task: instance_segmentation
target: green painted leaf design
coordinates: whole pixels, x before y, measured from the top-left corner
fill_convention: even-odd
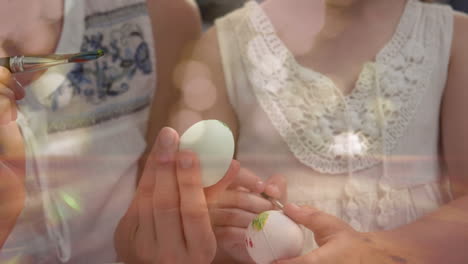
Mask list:
[[[264,227],[269,216],[269,214],[268,212],[264,212],[260,214],[252,221],[252,225],[253,227],[256,231],[260,231],[263,230]]]

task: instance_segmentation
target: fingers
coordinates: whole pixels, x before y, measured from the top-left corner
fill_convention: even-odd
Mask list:
[[[266,182],[266,186],[264,192],[270,197],[280,200],[281,202],[285,202],[287,199],[287,183],[285,177],[281,175],[273,175],[273,176],[269,178]]]
[[[234,182],[239,175],[239,171],[240,165],[238,161],[233,160],[230,167],[226,173],[226,174],[219,182],[212,186],[205,188],[205,195],[208,202],[211,200],[215,200]]]
[[[168,129],[162,129],[148,158],[137,188],[137,194],[129,210],[133,212],[137,211],[137,216],[135,220],[138,222],[138,240],[145,244],[152,244],[155,240],[155,228],[153,210],[153,199],[155,188],[155,175],[157,167],[156,166],[158,154],[166,152],[166,141],[174,141],[175,139],[173,132]]]
[[[251,222],[257,214],[256,214],[239,209],[235,208],[218,208],[211,211],[210,216],[211,214],[211,219],[214,225],[219,226],[229,226],[242,228],[246,228]]]
[[[166,145],[164,141],[167,137],[167,129],[159,135],[158,139],[149,156],[138,185],[136,194],[129,208],[119,224],[115,234],[115,245],[120,257],[125,260],[137,259],[142,260],[150,260],[153,256],[156,240],[155,228],[153,212],[153,197],[155,182],[156,163],[159,155],[165,152]],[[168,137],[171,140],[172,133]],[[173,132],[169,130],[169,133]]]
[[[323,240],[343,231],[348,231],[353,230],[349,225],[340,219],[336,217],[311,207],[299,207],[293,204],[287,204],[284,209],[285,214],[289,216],[293,220],[297,223],[303,225],[309,229],[314,232],[315,238],[320,247],[322,245],[327,241]]]
[[[273,204],[269,201],[253,193],[237,191],[235,190],[226,190],[223,195],[219,197],[216,206],[219,208],[236,208],[244,210],[256,214],[273,209]]]
[[[163,152],[165,145],[163,141],[163,131],[158,138],[149,156],[140,180],[138,184],[136,194],[127,211],[120,221],[115,233],[115,239],[114,239],[117,251],[123,259],[128,259],[131,257],[127,253],[134,249],[136,244],[148,244],[153,245],[155,241],[154,221],[152,200],[154,191],[156,163],[157,161],[157,154]],[[144,252],[140,247],[139,252]],[[127,254],[124,256],[121,254]]]
[[[24,92],[19,91],[21,93],[16,94],[12,87],[16,87],[13,84],[13,79],[11,74],[9,70],[4,67],[0,67],[0,125],[4,125],[9,123],[14,120],[16,120],[16,100],[20,99],[24,96]]]
[[[5,125],[16,119],[16,103],[13,92],[7,87],[1,83],[0,84],[0,125]]]
[[[0,81],[0,94],[14,101],[15,99],[15,95],[13,91],[6,85]]]
[[[136,217],[133,218],[138,224],[137,236],[139,241],[143,244],[153,244],[156,237],[153,210],[153,198],[155,186],[155,178],[154,174],[156,169],[155,165],[157,161],[157,153],[161,151],[164,147],[161,137],[165,131],[160,134],[152,151],[146,165],[141,178],[138,184],[136,196],[129,210],[133,214],[136,210]]]
[[[154,220],[153,211],[153,204],[152,202],[153,192],[142,192],[137,195],[138,203],[138,225],[135,231],[135,238],[132,240],[136,246],[138,246],[137,250],[140,259],[144,260],[144,263],[150,263],[153,256],[153,251],[156,244],[156,237]]]
[[[241,168],[238,176],[234,181],[231,186],[232,188],[241,187],[248,189],[248,190],[256,193],[260,193],[264,191],[265,187],[265,183],[257,176],[252,172],[249,170],[245,168]]]
[[[13,81],[13,77],[11,73],[7,68],[0,66],[0,83],[7,87],[12,87]]]
[[[202,253],[206,255],[215,255],[216,242],[212,228],[207,204],[204,193],[200,170],[199,162],[194,153],[188,152],[183,152],[178,154],[177,161],[177,178],[179,186],[181,215],[187,248],[191,253]]]
[[[13,76],[9,70],[7,68],[0,66],[0,83],[4,85],[6,87],[12,92],[14,96],[13,97],[14,100],[19,100],[23,98],[25,94],[24,91],[23,87],[22,87],[14,82]]]
[[[185,247],[185,243],[183,237],[182,224],[180,216],[179,201],[179,190],[176,173],[175,164],[175,156],[178,146],[178,135],[172,128],[163,128],[158,136],[157,143],[150,154],[142,178],[147,177],[154,177],[155,181],[154,184],[153,203],[155,223],[156,238],[162,251],[172,252]]]
[[[138,201],[137,197],[135,197],[126,213],[119,222],[114,234],[114,246],[118,255],[119,259],[126,260],[130,258],[131,251],[134,247],[134,238],[136,233],[136,229],[138,224]]]

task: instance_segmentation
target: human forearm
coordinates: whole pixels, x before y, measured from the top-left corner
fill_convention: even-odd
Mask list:
[[[435,263],[468,263],[468,252],[467,248],[468,242],[468,196],[464,196],[442,207],[436,211],[412,223],[393,230],[376,233],[377,240],[382,242],[382,248],[393,247],[395,251],[402,252],[401,259],[406,261],[400,263],[423,263],[428,264]]]

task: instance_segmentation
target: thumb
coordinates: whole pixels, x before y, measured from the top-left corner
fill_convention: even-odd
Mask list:
[[[340,219],[336,217],[314,208],[308,207],[300,207],[294,204],[287,204],[284,209],[285,214],[289,216],[293,220],[297,223],[303,225],[307,228],[311,230],[314,234],[315,239],[319,246],[324,245],[332,237],[336,234],[346,231],[350,231],[353,230],[349,225]]]
[[[234,182],[238,175],[240,170],[240,164],[237,160],[233,160],[228,170],[223,178],[217,183],[209,187],[205,188],[205,195],[207,200],[215,199],[225,191]]]
[[[13,79],[11,74],[8,69],[0,66],[0,125],[5,125],[16,119],[16,99],[22,99],[16,95],[14,91],[11,87],[14,87],[13,83]]]

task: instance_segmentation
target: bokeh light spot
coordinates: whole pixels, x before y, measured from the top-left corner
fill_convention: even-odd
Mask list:
[[[345,132],[334,137],[333,142],[330,148],[334,155],[343,156],[343,155],[347,156],[362,155],[366,151],[367,147],[364,143],[362,138],[357,134],[353,132]]]
[[[63,192],[61,192],[60,195],[64,202],[71,208],[79,212],[81,211],[81,207],[79,203],[76,198],[75,198],[71,195],[67,193]]]
[[[177,65],[174,71],[173,78],[174,84],[180,89],[185,86],[192,80],[201,78],[211,80],[211,73],[208,67],[203,63],[193,60],[187,60],[189,61],[184,61]]]
[[[211,81],[207,79],[202,79],[194,79],[185,84],[183,88],[183,98],[184,102],[187,106],[193,110],[200,111],[204,111],[210,109],[215,104],[217,97],[217,92],[215,87]]]

